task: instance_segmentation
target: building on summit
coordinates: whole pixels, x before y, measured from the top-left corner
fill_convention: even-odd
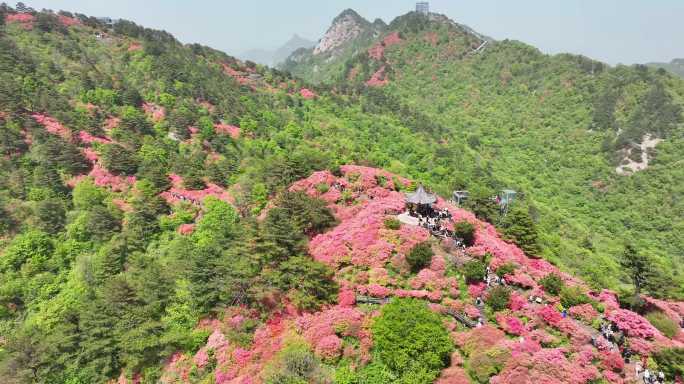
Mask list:
[[[416,12],[420,13],[424,15],[429,15],[429,3],[427,2],[417,2],[416,5]]]

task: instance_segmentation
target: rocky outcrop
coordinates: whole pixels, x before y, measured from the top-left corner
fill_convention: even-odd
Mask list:
[[[346,43],[355,39],[361,35],[366,30],[370,27],[370,23],[352,10],[348,9],[338,16],[325,34],[315,47],[313,53],[317,55],[333,51]]]
[[[647,168],[649,164],[650,156],[649,151],[656,147],[662,140],[658,138],[652,137],[649,133],[643,137],[642,143],[631,148],[623,149],[621,152],[622,156],[622,160],[620,164],[616,169],[616,173],[620,175],[629,175]],[[636,156],[640,154],[640,161],[636,161],[632,158],[636,155],[632,152],[637,152]]]

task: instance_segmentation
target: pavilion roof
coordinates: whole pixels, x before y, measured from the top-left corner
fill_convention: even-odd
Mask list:
[[[406,202],[414,204],[433,204],[438,200],[434,194],[430,194],[426,192],[422,185],[419,185],[415,192],[406,194]]]

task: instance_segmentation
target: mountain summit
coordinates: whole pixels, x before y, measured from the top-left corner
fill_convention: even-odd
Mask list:
[[[336,53],[347,44],[357,39],[365,37],[376,36],[385,26],[384,22],[380,21],[375,23],[371,23],[362,17],[355,11],[351,9],[347,9],[335,18],[330,27],[312,51],[313,55],[332,54]]]

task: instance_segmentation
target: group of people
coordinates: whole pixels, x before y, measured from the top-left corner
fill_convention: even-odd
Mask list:
[[[644,369],[640,362],[637,362],[635,366],[635,371],[636,377],[639,377],[643,371],[643,382],[646,384],[664,384],[666,381],[665,375],[663,371],[659,371],[657,372],[648,370],[648,368]]]
[[[488,288],[493,287],[499,285],[506,286],[507,284],[505,277],[500,277],[496,274],[491,272],[491,267],[487,266],[485,275],[482,280],[486,283],[487,287]]]
[[[452,238],[456,241],[456,246],[465,249],[465,245],[462,239],[455,236],[454,232],[448,229],[443,223],[444,220],[449,220],[452,218],[452,214],[445,208],[440,210],[432,210],[426,215],[422,215],[416,212],[409,212],[413,216],[418,217],[418,225],[429,230],[431,234],[438,237]]]

